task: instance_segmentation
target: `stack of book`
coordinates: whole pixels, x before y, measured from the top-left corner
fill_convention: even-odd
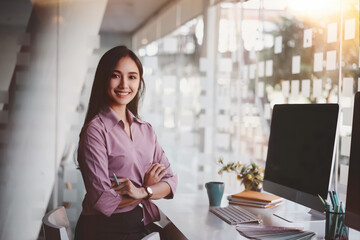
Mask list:
[[[254,191],[246,190],[245,191],[235,194],[228,196],[229,204],[243,205],[248,206],[263,208],[269,208],[274,207],[283,203],[283,198],[273,195],[266,193]]]

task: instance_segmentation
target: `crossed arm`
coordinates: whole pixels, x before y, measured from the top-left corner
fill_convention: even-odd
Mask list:
[[[165,168],[163,164],[155,163],[146,171],[144,179],[144,186],[147,187],[151,187],[153,194],[151,199],[159,199],[164,197],[171,193],[171,190],[169,184],[161,181],[166,173],[164,170]],[[118,178],[119,186],[112,182],[112,188],[118,193],[122,196],[122,200],[117,208],[121,208],[126,207],[130,205],[137,204],[144,198],[148,195],[144,187],[136,187],[128,178]]]

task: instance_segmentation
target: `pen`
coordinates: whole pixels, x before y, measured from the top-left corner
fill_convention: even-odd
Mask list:
[[[338,198],[337,193],[336,191],[333,191],[333,195],[334,201],[336,205],[340,205]]]
[[[328,202],[326,201],[318,194],[318,196],[323,204],[325,208],[325,211],[329,211],[330,210],[330,206]]]
[[[117,177],[115,173],[113,173],[116,184],[116,185],[120,185],[119,184]]]

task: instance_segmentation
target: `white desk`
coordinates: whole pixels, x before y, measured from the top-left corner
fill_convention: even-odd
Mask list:
[[[239,234],[233,225],[228,224],[210,212],[209,211],[209,206],[206,191],[198,194],[176,194],[174,199],[170,200],[160,200],[154,201],[159,208],[182,233],[187,238],[191,240],[197,240],[246,239]],[[279,206],[271,209],[263,209],[251,207],[244,207],[249,211],[260,217],[263,221],[264,225],[280,226],[297,227],[301,227],[305,230],[313,231],[318,235],[313,239],[324,239],[325,225],[325,221],[308,222],[290,223],[275,216],[272,214],[280,211],[293,209],[305,211],[309,209],[286,200],[285,204]],[[360,239],[360,232],[350,230],[350,240]],[[227,202],[226,197],[223,197],[222,206],[226,206]]]

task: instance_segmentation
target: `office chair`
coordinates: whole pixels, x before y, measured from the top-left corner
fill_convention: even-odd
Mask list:
[[[68,240],[71,238],[71,234],[69,222],[65,209],[63,206],[62,206],[52,210],[45,215],[42,220],[43,224],[43,228],[45,237],[46,240]]]

